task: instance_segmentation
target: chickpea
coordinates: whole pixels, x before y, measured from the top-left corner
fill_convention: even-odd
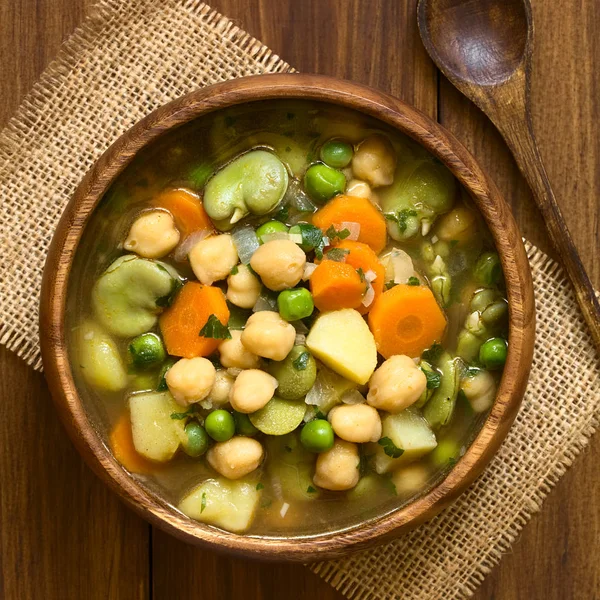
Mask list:
[[[372,190],[367,182],[356,179],[351,179],[346,189],[345,195],[358,197],[365,198],[371,201],[374,205],[379,206],[380,203],[378,195]]]
[[[365,404],[357,404],[355,405],[342,405],[334,407],[328,414],[328,419],[336,435],[345,441],[358,443],[376,442],[380,439],[382,431],[382,424],[378,411],[374,408]]]
[[[306,255],[300,247],[290,240],[272,240],[260,246],[253,255],[250,262],[252,268],[261,278],[265,286],[272,290],[277,291],[291,288],[298,284],[302,277],[306,261]]]
[[[394,414],[399,412],[416,402],[424,391],[427,383],[426,376],[410,357],[403,355],[395,355],[386,360],[375,372],[370,379],[367,400],[368,404],[378,409],[387,411]]]
[[[315,474],[312,481],[318,486],[325,489],[336,491],[351,489],[358,483],[359,477],[359,457],[358,446],[353,443],[339,439],[336,439],[332,448],[318,455]]]
[[[144,213],[135,220],[130,229],[124,244],[124,249],[136,253],[140,256],[153,259],[165,256],[176,247],[180,239],[180,234],[175,226],[172,214],[161,210],[152,210]]]
[[[208,397],[211,402],[213,407],[219,407],[225,405],[229,400],[229,394],[235,380],[226,370],[217,370],[216,372],[215,381]]]
[[[208,237],[197,243],[191,250],[189,254],[190,263],[194,273],[200,282],[206,285],[210,285],[215,281],[221,280],[227,278],[231,271],[238,261],[238,255],[231,234],[221,234]]]
[[[238,479],[252,472],[259,466],[262,461],[264,454],[262,445],[256,440],[252,438],[240,436],[236,436],[227,441],[216,443],[208,452],[206,456],[209,464],[220,474],[225,477],[232,480]]]
[[[255,276],[247,265],[238,265],[236,274],[230,274],[227,281],[228,287],[226,296],[229,301],[239,307],[248,309],[253,307],[260,296],[261,288],[261,281]]]
[[[477,233],[477,224],[474,212],[463,205],[458,205],[452,211],[440,217],[435,229],[436,234],[440,240],[448,242],[454,241],[463,242],[467,241]]]
[[[216,374],[215,367],[208,359],[199,357],[188,359],[183,358],[176,362],[166,373],[165,378],[168,388],[176,402],[184,407],[188,405],[205,399],[209,394],[215,382]]]
[[[277,312],[267,311],[261,311],[250,316],[241,335],[241,342],[247,350],[259,356],[278,361],[283,361],[295,345],[296,332],[293,326],[282,318]]]
[[[273,377],[263,371],[256,369],[250,369],[241,372],[235,381],[230,392],[229,399],[232,407],[237,411],[243,413],[252,413],[264,407],[272,398],[277,387],[277,380]]]
[[[487,370],[480,370],[474,376],[465,378],[461,383],[461,388],[474,411],[478,413],[487,411],[493,403],[496,395],[496,384],[492,375]]]
[[[365,180],[373,187],[377,187],[389,185],[393,182],[394,175],[396,167],[396,155],[393,147],[391,143],[385,136],[379,134],[375,134],[368,137],[361,143],[353,157],[352,168],[355,176],[359,179]]]
[[[219,346],[220,357],[220,361],[223,366],[227,368],[252,369],[260,367],[260,358],[245,347],[241,342],[242,331],[238,330],[231,330],[231,339],[224,340]]]

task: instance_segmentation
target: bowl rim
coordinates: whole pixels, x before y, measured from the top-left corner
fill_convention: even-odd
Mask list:
[[[57,411],[75,445],[91,468],[137,512],[153,524],[185,541],[247,557],[308,562],[340,557],[351,550],[358,550],[394,537],[431,518],[455,500],[479,475],[498,449],[518,411],[531,366],[535,331],[535,317],[532,279],[524,245],[509,207],[472,156],[454,136],[433,120],[397,98],[360,84],[320,75],[300,74],[277,74],[246,77],[199,89],[158,108],[121,135],[92,166],[72,196],[55,231],[44,270],[40,306],[40,342],[45,373]],[[197,522],[180,513],[161,498],[140,485],[116,460],[89,419],[77,392],[68,359],[64,318],[71,265],[89,217],[114,179],[130,162],[138,151],[169,130],[210,112],[253,101],[303,99],[341,105],[374,117],[414,139],[445,164],[469,192],[491,231],[504,269],[509,305],[509,350],[503,375],[493,407],[471,445],[450,472],[434,488],[407,505],[341,530],[314,535],[287,537],[239,535]]]

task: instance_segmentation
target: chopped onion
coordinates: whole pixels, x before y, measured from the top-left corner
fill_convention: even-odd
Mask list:
[[[355,222],[341,222],[340,226],[341,230],[346,229],[350,232],[350,235],[344,238],[353,241],[357,241],[359,238],[361,227],[359,223]]]
[[[365,274],[365,280],[370,283],[375,280],[376,280],[377,276],[375,272],[372,270],[368,270]]]
[[[315,212],[317,207],[312,202],[302,188],[301,184],[297,179],[292,179],[289,183],[282,204],[287,205],[288,204],[300,212]]]
[[[332,243],[331,242],[329,238],[330,237],[324,236],[322,238],[324,246],[328,246]]]
[[[284,518],[290,506],[290,504],[286,502],[284,502],[280,510],[280,514],[281,518]]]
[[[274,298],[261,294],[257,300],[252,310],[253,312],[270,311],[278,311],[277,302]]]
[[[315,406],[310,405],[312,406],[307,406],[307,407],[303,420],[305,423],[312,420],[312,419],[316,417],[316,413],[317,411],[315,407]]]
[[[207,410],[211,410],[213,408],[213,404],[212,400],[208,399],[205,399],[199,403],[202,408]]]
[[[315,382],[311,388],[308,392],[305,397],[305,402],[307,405],[311,405],[319,407],[326,403],[327,399],[326,394],[326,388],[323,384],[322,378],[318,374]]]
[[[174,253],[173,257],[176,262],[181,262],[187,259],[188,254],[195,245],[210,235],[211,231],[207,229],[191,233],[178,245]]]
[[[246,265],[250,263],[250,260],[255,251],[259,248],[259,242],[253,227],[249,225],[246,225],[235,229],[232,233],[232,237],[238,253],[241,262]]]
[[[308,333],[309,330],[307,326],[300,320],[296,320],[298,321],[293,321],[291,324],[293,325],[295,329],[298,334],[304,334]]]
[[[390,255],[390,260],[393,270],[393,281],[397,284],[406,283],[410,277],[414,275],[414,266],[411,258],[407,253],[402,250],[395,248]]]
[[[369,307],[372,303],[374,299],[375,295],[374,288],[370,285],[369,285],[362,300],[362,305],[366,307]]]
[[[349,390],[344,393],[341,398],[342,403],[349,405],[354,405],[363,403],[367,402],[365,398],[357,389],[352,389],[354,390]]]
[[[431,228],[432,222],[428,220],[424,219],[421,223],[421,232],[422,236],[424,236],[428,234]]]
[[[440,273],[444,271],[445,269],[445,265],[444,261],[440,255],[437,255],[434,260],[432,264],[432,268],[436,273]]]
[[[296,345],[304,346],[306,341],[306,337],[305,334],[300,333],[296,333],[295,344]]]
[[[434,244],[438,242],[439,240],[438,236],[436,235],[435,235],[431,237],[431,243]]]
[[[305,281],[309,280],[313,273],[316,269],[318,265],[315,264],[310,262],[307,262],[305,266],[304,271],[302,276],[302,280]]]

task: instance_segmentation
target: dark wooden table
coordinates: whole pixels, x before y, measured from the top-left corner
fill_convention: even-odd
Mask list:
[[[302,566],[268,565],[225,558],[187,546],[154,529],[132,513],[89,471],[68,440],[54,412],[43,377],[29,369],[14,355],[0,348],[0,598],[8,600],[132,598],[179,599],[341,599],[341,595]],[[415,0],[213,0],[214,6],[271,47],[297,69],[357,80],[401,97],[439,121],[457,135],[489,171],[513,207],[525,236],[547,250],[548,242],[526,186],[501,139],[484,117],[440,76],[425,53],[416,30]],[[535,126],[551,180],[581,254],[595,284],[600,286],[600,264],[597,259],[600,182],[600,78],[596,71],[600,62],[600,5],[597,0],[533,1],[537,33],[532,94]],[[600,598],[600,435],[549,496],[542,509],[481,587],[475,598],[558,600]],[[0,0],[0,126],[5,123],[65,39],[85,16],[89,0]]]

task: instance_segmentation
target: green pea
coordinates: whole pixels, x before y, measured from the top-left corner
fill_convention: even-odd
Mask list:
[[[161,338],[157,335],[153,333],[145,333],[134,338],[129,344],[128,349],[133,366],[140,369],[146,369],[157,365],[165,360],[166,354]]]
[[[353,149],[351,145],[341,140],[332,139],[328,141],[321,147],[320,156],[321,160],[328,165],[335,168],[344,168],[349,164],[353,156]]]
[[[184,431],[186,435],[186,440],[183,444],[183,446],[185,453],[194,458],[202,456],[208,449],[210,440],[204,428],[200,424],[195,421],[191,421],[186,424]]]
[[[345,190],[346,182],[345,176],[339,171],[321,163],[312,165],[306,172],[304,179],[304,187],[311,199],[318,203],[322,204],[341,193]]]
[[[233,415],[235,423],[235,429],[238,434],[244,436],[251,437],[257,434],[259,430],[252,424],[247,414],[242,413],[234,411]]]
[[[271,220],[263,224],[256,230],[256,234],[261,244],[264,243],[263,236],[275,233],[287,233],[288,229],[285,224],[279,221],[275,220]]]
[[[277,394],[283,399],[288,400],[298,400],[304,397],[314,384],[316,379],[317,372],[315,359],[310,353],[305,346],[294,346],[286,358],[282,361],[274,361],[269,364],[268,369],[269,373],[278,380]]]
[[[223,442],[232,438],[235,432],[235,422],[233,416],[225,410],[219,409],[220,410],[215,410],[208,414],[205,421],[205,427],[206,431],[211,438],[218,442]]]
[[[482,344],[479,353],[479,360],[487,369],[492,370],[501,369],[505,363],[507,355],[507,342],[501,338],[492,338]]]
[[[314,305],[312,295],[308,289],[304,288],[294,288],[296,289],[285,290],[280,293],[277,300],[279,312],[282,318],[288,321],[296,321],[310,316],[314,309]]]
[[[479,257],[474,269],[474,276],[477,282],[486,286],[494,285],[500,282],[502,275],[502,269],[500,260],[498,254],[495,252],[486,252]]]
[[[332,427],[327,420],[321,419],[316,419],[307,423],[302,429],[300,436],[301,443],[308,451],[319,453],[329,450],[334,445],[334,435]]]

